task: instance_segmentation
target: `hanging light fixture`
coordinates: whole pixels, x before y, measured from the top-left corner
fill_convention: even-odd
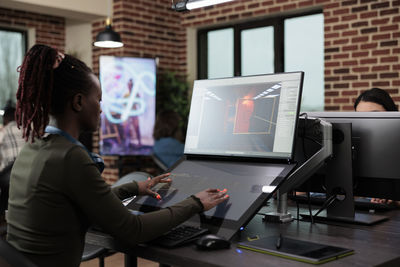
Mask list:
[[[226,2],[233,1],[231,0],[180,0],[176,2],[178,3],[173,3],[171,8],[177,11],[183,11],[190,10],[207,6],[214,5]]]
[[[109,3],[108,8],[108,16],[106,22],[106,26],[105,30],[101,32],[97,35],[96,40],[94,43],[94,46],[105,48],[115,48],[122,47],[123,45],[120,35],[112,29],[111,22],[111,1],[113,1],[114,0],[109,0],[108,3]]]

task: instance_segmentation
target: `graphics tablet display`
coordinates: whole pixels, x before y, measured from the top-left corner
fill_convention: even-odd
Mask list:
[[[128,205],[128,208],[145,212],[167,207],[175,204],[185,199],[191,195],[195,194],[208,188],[228,189],[229,199],[216,207],[203,213],[202,218],[192,218],[195,220],[200,220],[199,223],[210,230],[214,227],[215,232],[229,239],[238,229],[248,221],[265,201],[269,198],[271,194],[263,193],[263,186],[268,185],[273,185],[287,175],[294,166],[277,164],[206,161],[189,160],[181,162],[171,173],[171,177],[173,181],[171,185],[159,184],[152,189],[161,195],[162,199],[158,200],[149,196],[143,196],[139,197]]]

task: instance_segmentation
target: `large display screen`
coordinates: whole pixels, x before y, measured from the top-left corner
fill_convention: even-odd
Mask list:
[[[294,140],[302,90],[303,72],[276,74],[195,81],[193,91],[184,154],[214,155],[244,157],[290,159],[293,155]]]
[[[285,166],[279,164],[241,163],[236,162],[232,163],[223,162],[201,161],[188,160],[181,163],[171,172],[172,184],[158,184],[152,190],[160,194],[162,199],[158,200],[150,196],[138,197],[136,204],[153,207],[164,208],[175,204],[191,195],[209,188],[227,189],[230,199],[222,204],[206,212],[205,215],[229,220],[238,221],[246,211],[257,199],[263,192],[263,186],[271,184],[286,171]],[[230,209],[233,204],[234,208]]]
[[[102,90],[102,107],[100,137],[100,153],[104,155],[147,155],[151,154],[154,141],[152,136],[155,119],[156,69],[156,64],[155,59],[126,57],[100,56],[100,79]]]

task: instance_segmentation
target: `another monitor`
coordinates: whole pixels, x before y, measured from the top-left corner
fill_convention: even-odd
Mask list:
[[[204,80],[195,81],[194,86],[184,153],[188,155],[208,155],[234,157],[292,159],[297,120],[299,111],[303,78],[303,72],[288,73]]]
[[[100,80],[102,88],[102,107],[100,137],[100,153],[104,155],[151,155],[154,142],[152,134],[155,121],[155,115],[156,73],[156,64],[155,59],[126,57],[100,56]]]
[[[400,140],[399,136],[400,130],[400,112],[310,112],[307,116],[322,118],[328,122],[337,123],[351,123],[351,141],[353,150],[352,155],[353,159],[352,163],[354,184],[354,195],[380,198],[395,199],[400,200],[400,165],[398,161],[400,157]],[[338,138],[342,138],[338,132],[335,139],[335,133],[333,143],[338,142]]]

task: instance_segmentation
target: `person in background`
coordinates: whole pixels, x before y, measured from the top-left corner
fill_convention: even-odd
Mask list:
[[[372,88],[372,89],[365,91],[359,95],[355,101],[354,106],[355,111],[360,112],[374,112],[395,111],[399,111],[393,100],[390,96],[385,90],[378,88]]]
[[[398,111],[398,109],[390,95],[384,90],[379,88],[372,88],[360,94],[356,100],[354,104],[354,108],[356,112],[381,112],[394,111]],[[387,199],[371,198],[371,202],[376,203],[382,203],[393,204],[400,207],[400,201],[395,201]]]
[[[24,139],[22,137],[22,132],[18,128],[16,123],[14,119],[15,111],[15,107],[13,106],[11,101],[8,101],[4,109],[3,121],[4,127],[1,131],[0,140],[0,223],[4,221],[4,215],[7,208],[8,203],[10,174],[11,168],[19,152],[22,148],[25,143]]]
[[[38,266],[76,267],[80,265],[85,239],[85,234],[90,224],[96,224],[123,244],[132,245],[151,240],[185,221],[197,213],[210,209],[228,199],[227,190],[208,189],[194,195],[170,207],[154,212],[134,216],[120,201],[134,195],[147,195],[160,199],[160,195],[150,189],[158,183],[172,183],[168,173],[139,182],[134,181],[111,189],[101,176],[104,165],[98,156],[88,151],[77,139],[81,132],[97,130],[101,113],[100,104],[102,95],[99,80],[83,62],[69,55],[65,55],[50,47],[43,45],[35,45],[27,52],[20,70],[19,85],[17,95],[16,118],[17,124],[22,128],[24,137],[28,142],[18,155],[11,172],[9,202],[7,220],[8,224],[7,241]]]
[[[184,145],[179,140],[183,137],[179,130],[178,125],[180,118],[176,112],[172,111],[162,111],[157,114],[157,116],[153,132],[153,136],[155,140],[153,148],[153,152],[156,157],[169,168],[170,167],[183,156],[184,149]]]
[[[15,114],[15,108],[9,100],[4,110],[3,121],[4,127],[2,130],[2,134],[0,137],[0,172],[10,164],[14,161],[22,147],[25,143],[23,137],[22,139],[22,134],[21,130],[19,130],[14,118]]]

